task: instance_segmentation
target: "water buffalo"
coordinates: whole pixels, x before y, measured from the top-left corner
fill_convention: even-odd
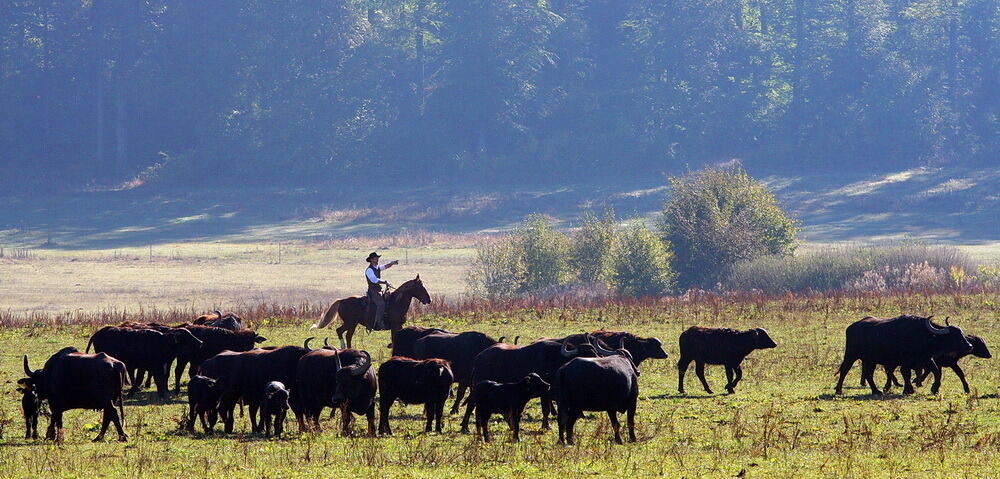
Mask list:
[[[487,348],[499,342],[483,333],[470,331],[459,333],[440,332],[426,335],[415,342],[414,347],[414,358],[421,359],[438,358],[448,360],[451,364],[451,368],[458,386],[455,400],[451,409],[451,414],[458,412],[460,404],[465,395],[467,390],[473,383],[473,367],[476,356]]]
[[[662,343],[658,338],[652,337],[647,338],[634,335],[634,334],[622,331],[614,331],[598,330],[591,333],[594,338],[602,342],[599,346],[606,347],[610,345],[618,347],[624,341],[623,347],[630,353],[634,362],[637,367],[641,365],[646,359],[667,359],[669,354],[662,348]]]
[[[985,342],[981,337],[974,335],[966,335],[966,339],[973,347],[972,351],[968,353],[948,352],[936,354],[933,358],[933,363],[926,364],[922,371],[918,370],[913,384],[920,387],[928,375],[933,373],[935,378],[930,391],[935,394],[939,391],[942,373],[942,369],[948,367],[952,369],[961,381],[965,392],[970,394],[971,390],[964,373],[958,362],[967,355],[988,359],[992,356]],[[885,366],[887,381],[884,389],[888,390],[892,385],[903,386],[898,381],[889,366]],[[861,386],[866,385],[863,377]]]
[[[185,325],[185,329],[189,330],[195,337],[202,341],[202,347],[189,354],[178,354],[175,370],[175,393],[179,393],[181,376],[186,366],[190,364],[189,376],[193,377],[197,372],[201,364],[206,360],[224,351],[232,351],[239,352],[251,350],[259,343],[266,341],[266,338],[257,334],[251,330],[232,331],[227,329],[215,327],[198,325]]]
[[[297,366],[297,381],[291,392],[293,409],[299,424],[300,431],[320,430],[319,419],[324,407],[341,408],[342,418],[342,432],[347,436],[352,413],[368,415],[369,433],[375,435],[375,394],[377,387],[374,371],[371,367],[371,357],[366,351],[351,349],[340,350],[330,347],[312,351],[301,358]]]
[[[440,433],[442,429],[442,419],[444,406],[449,394],[454,377],[449,361],[442,359],[415,360],[401,357],[393,357],[381,364],[378,371],[380,416],[378,430],[379,434],[388,435],[392,434],[389,422],[391,406],[398,400],[408,404],[424,404],[426,422],[425,432],[432,431],[432,423],[436,423],[436,431]]]
[[[448,331],[438,328],[425,328],[417,326],[408,326],[396,332],[392,350],[392,356],[416,358],[414,348],[416,341],[430,334],[439,333],[448,333]]]
[[[549,340],[543,340],[522,346],[517,346],[504,343],[498,343],[486,349],[475,357],[473,369],[473,385],[482,381],[489,380],[499,383],[519,381],[533,372],[546,382],[550,382],[556,370],[571,359],[577,357],[597,357],[597,352],[593,346],[585,342],[574,348],[572,344]],[[542,429],[549,429],[548,416],[552,407],[550,396],[547,392],[541,395],[542,415]],[[475,405],[470,402],[466,409],[461,426],[462,433],[468,433],[468,424]]]
[[[194,431],[196,417],[200,420],[204,431],[210,434],[218,418],[218,410],[222,396],[224,380],[218,380],[196,374],[188,383],[189,416],[186,426],[188,431]]]
[[[223,419],[226,433],[233,432],[233,410],[238,401],[249,407],[252,432],[259,433],[263,428],[263,424],[257,422],[257,414],[264,397],[265,386],[272,381],[277,381],[287,384],[295,384],[298,360],[311,351],[308,346],[311,337],[301,346],[287,346],[271,349],[257,349],[241,352],[223,352],[204,362],[199,369],[200,375],[223,380],[224,386],[219,408],[220,415]]]
[[[914,390],[911,380],[911,371],[932,363],[934,356],[945,353],[954,353],[964,355],[972,351],[972,347],[960,328],[953,326],[941,327],[932,323],[931,317],[922,317],[910,315],[903,315],[890,319],[867,317],[853,323],[846,328],[846,341],[844,358],[839,368],[839,378],[834,392],[841,394],[845,377],[857,360],[862,360],[862,377],[869,385],[874,396],[883,394],[874,383],[873,374],[877,365],[887,366],[891,369],[901,366],[904,380],[904,394],[912,394]]]
[[[29,378],[18,379],[16,391],[22,393],[21,403],[22,411],[25,423],[25,439],[38,439],[37,426],[38,418],[42,405],[42,401],[33,383],[33,381]]]
[[[73,409],[103,410],[102,427],[94,442],[102,440],[110,423],[114,423],[120,441],[126,441],[128,437],[122,426],[124,415],[122,400],[122,389],[128,382],[125,364],[111,357],[105,353],[89,354],[80,353],[76,348],[66,347],[51,356],[46,362],[43,368],[35,371],[30,369],[27,354],[23,358],[23,368],[26,375],[25,382],[36,390],[40,399],[48,401],[51,415],[46,435],[46,439],[63,441],[63,412]]]
[[[236,331],[245,329],[242,319],[234,313],[230,312],[223,313],[217,310],[212,313],[201,315],[192,322],[193,325],[199,325],[215,327]]]
[[[558,409],[559,443],[574,444],[574,429],[576,421],[581,417],[584,411],[606,411],[613,428],[615,442],[621,444],[620,425],[617,414],[623,411],[627,416],[627,424],[630,442],[635,442],[634,421],[639,390],[638,381],[639,371],[628,350],[624,349],[624,338],[616,350],[603,350],[599,344],[595,344],[602,357],[592,358],[576,358],[568,362],[557,370],[553,384],[554,395]]]
[[[679,373],[678,382],[678,391],[684,395],[684,376],[691,362],[695,361],[695,371],[707,393],[713,394],[704,375],[704,364],[724,365],[727,378],[726,390],[731,394],[742,377],[741,363],[753,350],[774,348],[778,345],[772,340],[764,328],[756,328],[742,331],[726,328],[709,328],[693,326],[680,334],[679,340],[680,358],[677,365]]]
[[[470,393],[467,403],[469,409],[475,409],[476,415],[476,430],[484,442],[490,442],[492,438],[489,429],[489,420],[492,415],[498,413],[503,415],[512,432],[512,440],[519,443],[520,422],[524,407],[531,398],[538,397],[548,393],[551,385],[545,381],[537,373],[530,373],[519,381],[506,383],[500,383],[488,380],[477,382]]]
[[[265,387],[261,404],[261,418],[264,425],[265,436],[270,437],[272,434],[272,427],[275,436],[280,438],[283,432],[283,427],[289,406],[289,391],[282,382],[276,381],[271,381]]]
[[[148,371],[155,382],[158,395],[165,399],[169,391],[167,383],[168,379],[167,368],[174,359],[181,355],[193,355],[202,345],[202,341],[195,337],[190,330],[182,328],[167,328],[163,330],[128,327],[107,326],[94,333],[88,343],[87,352],[93,345],[95,352],[104,352],[125,363],[133,386],[128,393],[129,397],[138,390],[141,384],[141,377],[137,380],[134,374],[135,370]]]

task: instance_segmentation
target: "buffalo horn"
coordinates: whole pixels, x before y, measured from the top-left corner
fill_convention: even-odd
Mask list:
[[[324,340],[324,347],[330,347],[328,343],[328,341],[329,337],[325,337]]]
[[[29,367],[28,356],[26,353],[24,356],[23,354],[23,368],[26,375],[30,377],[33,375],[32,372]]]
[[[518,341],[520,336],[518,335],[516,336],[515,336],[513,344],[516,345],[518,344]]]
[[[368,352],[363,350],[359,351],[364,355],[364,359],[362,363],[356,366],[352,373],[353,375],[357,376],[361,376],[365,374],[372,365],[371,358]]]
[[[600,340],[596,338],[591,337],[587,339],[589,339],[591,344],[598,352],[600,356],[612,356],[618,353],[615,351],[609,350],[600,345]]]
[[[940,329],[935,327],[931,322],[930,317],[925,319],[925,323],[927,328],[931,333],[939,335],[945,335],[949,333],[946,329]]]
[[[498,340],[497,342],[499,343],[503,343],[506,337],[507,336],[501,336]]]
[[[339,354],[340,354],[340,351],[334,350],[335,366],[335,372],[339,372],[342,368],[342,365]]]
[[[949,323],[950,316],[948,316],[947,318],[946,316],[945,322],[946,326],[949,326],[950,328],[950,321]]]
[[[304,345],[303,348],[311,351],[311,349],[309,346],[309,342],[314,339],[316,338],[314,337],[309,337],[304,341]]]
[[[569,341],[562,343],[561,352],[562,356],[567,358],[571,358],[575,357],[578,353],[578,351],[569,349]]]

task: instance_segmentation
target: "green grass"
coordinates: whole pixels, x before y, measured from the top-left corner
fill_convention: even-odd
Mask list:
[[[394,438],[366,438],[363,421],[354,423],[358,437],[340,438],[335,422],[325,421],[322,434],[299,435],[292,420],[282,441],[248,436],[248,418],[237,418],[237,435],[205,437],[178,432],[178,422],[184,413],[184,396],[166,404],[145,393],[125,405],[130,442],[91,443],[99,413],[75,410],[66,415],[66,442],[62,445],[20,439],[23,432],[13,381],[20,376],[20,353],[30,353],[33,368],[66,344],[83,348],[94,326],[73,325],[0,330],[1,373],[6,385],[0,397],[3,438],[0,443],[0,477],[576,477],[594,475],[613,477],[733,477],[746,469],[744,477],[980,477],[993,476],[1000,461],[1000,374],[993,360],[967,359],[962,362],[974,391],[966,396],[954,374],[946,371],[941,396],[932,396],[925,386],[915,396],[875,398],[858,386],[858,368],[849,376],[844,396],[833,396],[834,370],[842,355],[844,326],[866,314],[893,315],[902,311],[950,315],[953,323],[985,338],[993,347],[1000,343],[1000,295],[973,296],[826,298],[808,297],[779,300],[705,298],[692,302],[680,300],[612,304],[582,309],[530,307],[508,311],[488,308],[421,315],[412,322],[458,330],[475,329],[497,336],[531,338],[607,327],[660,337],[672,358],[643,363],[636,444],[613,445],[607,418],[602,413],[578,423],[578,446],[557,446],[554,432],[540,433],[537,401],[529,405],[522,444],[510,444],[506,426],[495,420],[496,443],[484,445],[458,431],[458,417],[447,417],[444,434],[422,434],[422,406],[393,407]],[[767,328],[779,345],[777,349],[753,352],[744,365],[745,377],[734,395],[705,395],[689,370],[686,396],[676,395],[676,337],[692,324]],[[336,335],[331,331],[309,331],[306,325],[293,320],[252,318],[271,344],[300,344],[307,335]],[[378,361],[387,357],[385,332],[355,337]],[[721,367],[708,367],[709,384],[721,391],[725,377]]]

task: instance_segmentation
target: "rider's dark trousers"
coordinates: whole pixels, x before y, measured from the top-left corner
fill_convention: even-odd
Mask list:
[[[369,300],[376,306],[373,326],[379,325],[383,321],[383,317],[385,310],[385,302],[380,290],[373,288],[369,288],[368,293]]]

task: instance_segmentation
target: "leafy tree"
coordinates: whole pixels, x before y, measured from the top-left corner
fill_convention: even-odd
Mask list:
[[[613,264],[620,228],[613,212],[609,210],[602,216],[598,216],[592,213],[585,214],[580,229],[573,234],[572,239],[570,265],[577,275],[578,280],[584,283],[610,284],[614,272]]]
[[[663,238],[671,244],[675,255],[675,265],[682,287],[712,287],[723,278],[734,264],[766,255],[788,255],[793,253],[796,246],[795,239],[799,229],[798,224],[781,209],[774,194],[767,186],[751,177],[738,165],[710,167],[678,177],[669,177],[670,188],[663,212],[662,222]]]
[[[548,287],[565,283],[569,278],[570,274],[569,263],[569,240],[565,235],[554,228],[550,219],[542,215],[529,215],[513,234],[518,248],[522,252],[526,269],[525,281],[522,288],[523,292],[535,291]]]
[[[619,294],[631,296],[645,296],[661,294],[671,290],[675,283],[675,275],[671,267],[673,257],[668,244],[639,222],[623,231],[617,244],[613,261],[612,283]]]

